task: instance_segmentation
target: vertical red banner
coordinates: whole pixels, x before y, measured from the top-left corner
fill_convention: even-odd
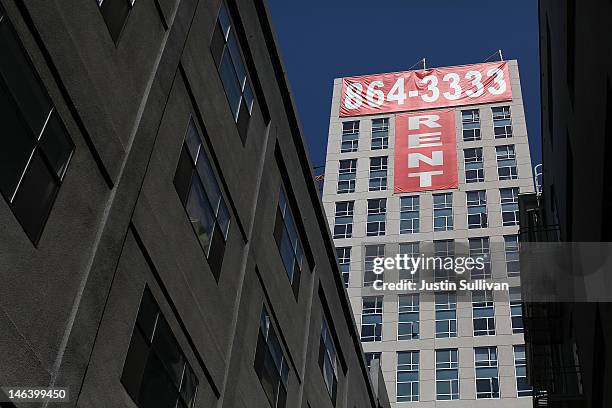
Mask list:
[[[458,184],[455,115],[454,109],[424,111],[417,113],[397,115],[395,123],[395,153],[394,176],[394,193],[400,193],[457,188]]]

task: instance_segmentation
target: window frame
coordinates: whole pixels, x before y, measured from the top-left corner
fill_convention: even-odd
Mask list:
[[[420,352],[417,350],[408,350],[404,351],[397,351],[396,380],[396,400],[398,403],[409,402],[418,402],[420,397]],[[409,373],[413,375],[416,373],[416,380],[400,381],[400,373]],[[399,390],[401,385],[409,384],[410,391],[409,395],[400,394]],[[400,363],[400,355],[406,355],[410,356],[408,363]],[[416,386],[416,394],[415,391],[415,384]]]
[[[500,201],[502,221],[502,226],[518,226],[520,221],[519,218],[520,217],[519,210],[518,197],[520,193],[519,187],[510,187],[506,188],[499,188],[500,196]],[[504,215],[507,214],[512,214],[513,221],[506,221]],[[510,192],[510,194],[503,194],[507,192]]]
[[[464,109],[466,110],[461,110],[462,138],[464,142],[478,141],[482,139],[481,131],[480,114],[479,109]],[[472,136],[465,137],[470,134],[471,132]]]
[[[412,234],[420,232],[420,196],[416,195],[404,196],[400,197],[400,217],[399,234]],[[408,224],[408,228],[401,226],[404,224]]]
[[[377,156],[373,157],[370,157],[369,172],[369,191],[382,191],[387,190],[388,184],[388,156]],[[375,163],[378,159],[379,163]]]
[[[484,346],[482,347],[474,347],[474,355],[475,383],[476,399],[497,399],[501,398],[499,375],[499,364],[498,351],[496,346]],[[478,392],[478,380],[489,380],[490,390],[489,392]],[[496,376],[479,376],[479,368],[481,374],[484,369],[492,369],[494,368],[496,372]],[[477,350],[487,350],[488,359],[484,360],[477,360]],[[479,362],[484,365],[478,366]],[[492,354],[494,354],[495,358],[492,358]],[[495,386],[497,387],[497,391],[495,392]],[[486,394],[483,396],[478,394]],[[485,395],[490,394],[490,397]]]
[[[366,232],[366,236],[386,236],[386,218],[387,210],[386,204],[387,198],[373,198],[371,199],[367,199],[367,211]]]
[[[517,166],[515,145],[511,144],[512,145],[503,145],[495,146],[496,150],[496,157],[498,176],[498,181],[507,180],[514,180],[518,179],[518,170]]]
[[[494,133],[494,139],[504,139],[513,137],[512,131],[513,131],[512,125],[511,108],[508,104],[504,106],[491,107],[492,118]],[[503,129],[503,131],[498,133],[498,129]]]
[[[340,153],[348,153],[357,152],[359,148],[359,144],[360,122],[358,119],[353,121],[346,121],[342,122],[342,129],[341,140]],[[349,145],[351,146],[345,149],[345,144]],[[349,123],[351,127],[349,129]]]
[[[436,393],[436,401],[444,401],[459,400],[460,398],[459,363],[458,355],[460,351],[456,348],[435,349],[435,371]],[[451,391],[450,394],[439,393],[438,387],[440,383],[448,383]],[[448,362],[444,361],[439,361],[439,356],[444,352],[449,352],[449,357]],[[454,374],[454,378],[446,379],[448,378],[440,379],[439,377],[442,372]],[[454,383],[456,384],[457,393],[452,392]],[[444,398],[440,396],[448,396],[448,398]]]
[[[433,232],[446,231],[451,231],[454,229],[453,198],[453,192],[447,192],[445,193],[440,193],[432,194],[433,206]],[[444,227],[436,227],[436,220],[443,219],[444,221]],[[442,202],[436,203],[436,197],[443,197]]]
[[[457,328],[458,324],[457,313],[457,298],[455,292],[440,292],[434,294],[434,309],[435,313],[434,334],[434,338],[438,339],[443,338],[452,338],[457,337]],[[438,312],[453,312],[455,318],[444,319],[440,319]],[[449,330],[445,331],[438,331],[438,323],[442,323],[444,322],[448,322],[447,326]],[[446,297],[446,302],[442,302],[442,296]],[[454,331],[453,326],[452,322],[454,322]]]
[[[497,331],[496,319],[495,315],[494,292],[491,290],[477,290],[471,292],[472,299],[471,306],[473,330],[473,337],[491,336],[495,336]],[[477,329],[476,324],[477,320],[481,320],[485,322],[486,329]],[[481,311],[490,312],[490,316],[476,316],[481,313]],[[482,292],[483,296],[482,301],[479,297],[475,298],[476,294],[480,295]]]
[[[463,149],[464,157],[464,163],[465,177],[466,183],[470,183],[485,182],[485,176],[484,167],[483,148],[481,147],[474,147],[470,148]],[[474,155],[467,156],[469,151],[469,153],[473,152]]]
[[[466,191],[467,213],[467,225],[468,229],[479,229],[488,228],[487,201],[486,194],[486,190],[474,190],[470,191]]]
[[[336,247],[336,254],[341,273],[345,287],[347,289],[349,285],[350,275],[350,268],[352,248],[351,246],[346,246],[344,247]],[[344,267],[344,266],[346,266],[346,271]]]
[[[339,201],[335,202],[334,229],[333,235],[333,239],[343,239],[352,237],[353,224],[354,210],[354,203],[353,199],[348,201]],[[340,226],[344,226],[342,234],[337,231]],[[338,208],[345,205],[346,205],[346,209]],[[340,223],[337,221],[343,221]]]
[[[351,193],[355,192],[356,185],[357,165],[357,158],[352,158],[350,159],[343,159],[339,160],[338,167],[338,175],[337,190],[337,194],[344,194]]]
[[[361,342],[382,342],[382,337],[383,316],[384,308],[384,301],[383,296],[363,296],[362,299],[361,324],[360,338]],[[364,336],[363,332],[365,327],[369,327],[373,327],[373,336]],[[372,316],[374,323],[364,323],[364,316]],[[374,300],[373,306],[366,308],[365,305],[366,301],[371,301]]]
[[[371,120],[371,150],[383,150],[389,148],[389,134],[390,122],[388,117],[383,118],[375,118]],[[375,132],[377,134],[375,137]]]
[[[398,316],[397,339],[398,341],[409,340],[415,340],[420,338],[420,304],[419,293],[410,293],[408,294],[402,294],[398,295]],[[401,327],[405,326],[410,328],[406,333],[402,333]],[[410,301],[402,307],[402,299],[409,299]],[[408,317],[408,321],[402,321],[402,316]]]

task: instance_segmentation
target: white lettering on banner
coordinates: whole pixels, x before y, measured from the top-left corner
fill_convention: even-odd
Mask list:
[[[430,157],[420,153],[409,153],[408,158],[408,168],[419,168],[419,162],[422,161],[430,165],[435,166],[443,166],[443,151],[433,151]]]
[[[442,145],[441,141],[441,137],[442,133],[440,132],[435,132],[431,133],[427,133],[408,135],[408,144],[410,148],[429,147],[438,146]]]
[[[432,186],[432,176],[437,175],[444,175],[443,171],[430,171],[428,172],[427,172],[408,173],[408,177],[419,177],[419,185],[423,188]]]
[[[408,135],[409,144],[409,148],[442,146],[441,138],[442,132],[435,132],[431,133],[427,133]],[[443,166],[443,151],[439,150],[431,151],[431,158],[421,153],[414,153],[410,152],[408,155],[408,168],[418,168],[420,160],[432,166]],[[420,130],[421,126],[426,126],[430,128],[439,128],[442,126],[439,124],[440,116],[430,114],[428,115],[416,115],[408,118],[408,126],[409,130]],[[420,187],[432,187],[432,176],[437,175],[442,175],[444,171],[432,171],[408,173],[408,177],[419,177],[419,183]],[[423,142],[433,142],[431,143],[421,143]]]
[[[438,122],[441,118],[437,115],[420,115],[418,116],[413,116],[408,118],[408,130],[418,130],[421,125],[425,125],[431,128],[438,128],[442,126]]]

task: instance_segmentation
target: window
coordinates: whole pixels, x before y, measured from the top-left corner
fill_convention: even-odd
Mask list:
[[[382,325],[383,303],[383,296],[374,296],[372,297],[364,297],[362,300],[362,311],[361,334],[361,341],[364,342],[382,341]]]
[[[434,210],[434,231],[449,231],[453,229],[453,193],[445,193],[441,194],[433,194]]]
[[[359,133],[359,121],[350,121],[348,122],[343,122],[342,125],[341,150],[341,153],[354,152],[358,151]]]
[[[497,146],[496,149],[497,164],[498,170],[498,180],[509,180],[518,179],[517,167],[516,160],[514,145],[507,145],[503,146]]]
[[[456,293],[446,292],[448,293],[435,293],[435,338],[444,338],[457,337],[457,306]]]
[[[462,116],[463,134],[463,140],[467,142],[468,141],[475,141],[481,139],[480,125],[479,110],[476,109],[472,110],[465,110],[461,112]]]
[[[521,289],[518,287],[510,287],[509,292],[510,307],[512,330],[513,334],[520,334],[524,332],[523,320],[522,315],[522,308]]]
[[[398,340],[410,340],[419,338],[419,295],[417,294],[398,295],[398,310],[399,314],[398,319]]]
[[[351,247],[337,247],[336,250],[337,257],[345,287],[348,287],[349,282],[350,270]]]
[[[129,14],[136,0],[96,0],[101,13],[111,36],[114,42],[117,43],[124,26],[127,20]]]
[[[198,383],[198,379],[175,338],[169,325],[162,314],[158,305],[148,287],[146,287],[142,297],[121,377],[121,381],[126,390],[138,407],[194,407]]]
[[[518,397],[528,396],[532,396],[532,390],[527,381],[526,353],[524,345],[514,345],[514,360],[516,380],[517,392]]]
[[[298,297],[300,279],[304,264],[304,249],[298,231],[295,219],[287,199],[285,191],[281,188],[279,196],[274,233],[274,235],[284,266],[295,296]]]
[[[264,306],[261,315],[257,346],[254,365],[255,371],[260,380],[261,384],[270,403],[273,408],[282,408],[286,407],[287,393],[287,387],[289,368],[275,330],[272,324],[271,319],[267,311]]]
[[[355,191],[356,176],[357,166],[357,159],[350,159],[346,160],[339,160],[339,174],[337,188],[337,194],[346,193],[351,193]]]
[[[507,138],[512,137],[512,128],[510,108],[509,106],[505,106],[501,107],[494,107],[492,108],[494,132],[495,138]]]
[[[486,196],[486,190],[480,190],[478,191],[469,191],[466,193],[467,201],[467,209],[468,213],[467,218],[469,229],[480,228],[487,228],[488,224],[487,219]]]
[[[500,189],[500,193],[502,214],[502,220],[503,226],[508,226],[519,225],[519,209],[518,200],[519,188],[515,187],[511,188],[504,188]]]
[[[520,276],[519,244],[517,235],[504,235],[505,255],[506,269],[508,277],[513,277]]]
[[[382,118],[378,119],[372,119],[372,133],[371,150],[385,149],[388,148],[388,140],[389,122],[389,118]]]
[[[455,244],[454,240],[433,240],[434,250],[434,257],[440,260],[434,263],[434,280],[437,282],[451,279],[451,278],[455,273],[453,269],[444,269],[444,263],[446,263],[446,258],[454,258],[455,254]]]
[[[476,386],[476,399],[491,398],[499,398],[499,382],[497,362],[497,348],[493,346],[491,347],[480,347],[474,348],[475,358]]]
[[[338,364],[336,350],[330,330],[326,318],[323,319],[320,342],[319,363],[327,389],[332,400],[335,403],[336,398],[338,378],[337,369]]]
[[[387,189],[387,176],[388,156],[382,156],[380,157],[371,157],[370,160],[369,187],[369,191],[379,191]]]
[[[369,370],[371,368],[372,362],[373,360],[377,360],[379,361],[379,365],[381,365],[381,352],[366,352],[365,355],[366,364]]]
[[[452,193],[444,193],[440,194],[433,194],[433,209],[434,227],[434,231],[447,231],[453,229],[453,221],[452,198]]]
[[[343,201],[336,203],[335,214],[334,239],[339,238],[351,238],[352,236],[353,219],[354,205],[354,201]]]
[[[481,270],[474,267],[471,271],[471,280],[480,279],[487,279],[491,278],[490,242],[488,237],[475,237],[473,238],[468,238],[469,250],[469,256],[475,259],[479,257],[483,258],[484,268]]]
[[[3,145],[0,151],[0,190],[16,218],[31,241],[37,244],[66,173],[67,168],[74,150],[74,146],[50,98],[11,24],[0,7],[0,47],[2,54],[0,61],[0,116],[3,126]]]
[[[400,234],[418,233],[420,228],[419,211],[420,206],[419,203],[419,196],[408,196],[406,197],[400,197]]]
[[[254,103],[254,96],[251,83],[248,77],[237,34],[226,5],[222,3],[219,12],[210,48],[220,76],[235,123],[236,122],[239,134],[243,143],[245,142]]]
[[[474,336],[495,335],[494,305],[493,298],[493,292],[489,290],[485,290],[481,291],[472,291],[472,302],[473,322]]]
[[[218,184],[194,121],[190,118],[185,138],[174,179],[174,184],[180,199],[185,207],[191,224],[201,244],[213,274],[217,280],[221,271],[226,242],[230,225],[230,214]]]
[[[484,182],[484,176],[483,155],[482,148],[478,148],[472,148],[464,150],[465,171],[466,183]]]
[[[436,367],[436,400],[455,400],[459,399],[458,357],[458,349],[443,349],[435,351]]]
[[[371,199],[367,200],[368,205],[367,226],[366,236],[381,236],[385,235],[386,205],[386,198],[379,198],[377,199]]]
[[[419,351],[402,351],[397,353],[397,402],[410,402],[419,401]]]
[[[374,259],[379,258],[383,258],[385,255],[385,244],[380,244],[378,245],[365,245],[364,268],[363,283],[364,287],[372,286],[376,280],[384,280],[384,273],[378,274],[374,274],[373,267]]]
[[[410,258],[418,258],[420,255],[420,242],[410,242],[406,243],[399,243],[399,255],[406,255]],[[399,269],[399,280],[409,280],[415,282],[419,280],[419,269],[415,267],[413,271],[410,267],[405,269]],[[412,264],[409,260],[409,265],[413,265]]]

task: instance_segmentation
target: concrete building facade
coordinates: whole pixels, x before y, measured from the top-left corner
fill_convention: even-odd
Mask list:
[[[612,37],[612,3],[598,0],[566,0],[562,1],[540,0],[539,8],[542,120],[542,188],[538,195],[525,196],[521,206],[521,239],[526,242],[544,242],[566,248],[594,245],[609,257],[612,234],[612,223],[610,215],[612,160],[612,56],[609,45],[603,46],[601,39]],[[525,335],[529,353],[528,365],[531,383],[537,392],[535,398],[540,407],[577,407],[592,408],[607,407],[612,404],[612,355],[609,351],[612,340],[612,304],[610,300],[609,267],[601,276],[590,276],[597,268],[587,261],[595,258],[574,251],[575,265],[581,265],[586,259],[588,267],[570,269],[575,276],[571,294],[557,302],[530,304],[526,311]],[[593,287],[606,289],[608,297],[593,296]]]
[[[334,239],[356,321],[361,329],[363,345],[368,360],[380,359],[392,406],[440,407],[531,407],[530,391],[525,390],[523,374],[524,370],[524,342],[520,320],[520,298],[513,297],[512,308],[508,296],[496,294],[487,304],[494,305],[494,330],[485,335],[474,336],[473,311],[475,299],[458,294],[446,311],[434,293],[403,292],[397,293],[376,291],[370,284],[365,257],[392,256],[416,248],[416,254],[439,242],[451,242],[456,252],[467,251],[476,238],[484,238],[489,249],[493,279],[507,280],[514,295],[520,286],[520,279],[511,265],[518,231],[518,193],[533,192],[532,169],[517,61],[508,61],[513,99],[509,102],[454,107],[456,134],[458,185],[457,189],[395,194],[394,185],[395,114],[340,117],[342,78],[334,81],[327,151],[323,201],[331,231],[338,226]],[[493,391],[491,400],[483,392],[477,399],[475,355],[488,350],[493,351],[498,377],[499,396]],[[468,228],[467,192],[485,191],[488,223],[482,228]],[[368,233],[368,199],[386,199],[386,210],[383,217],[384,232],[375,237]],[[498,163],[501,151],[511,145],[515,155],[516,176],[501,181]],[[451,214],[453,227],[443,231],[434,231],[434,199],[436,208],[446,208],[446,214]],[[440,318],[446,313],[454,314],[453,333],[442,338]],[[480,174],[470,173],[467,183],[465,157],[471,162],[479,161]],[[398,282],[398,271],[385,272],[383,281]],[[352,215],[350,234],[345,234],[346,229],[347,201]],[[453,385],[443,384],[446,375],[457,379]],[[473,149],[479,149],[480,160],[472,160]],[[447,202],[440,206],[441,194],[448,194]],[[384,157],[385,167],[381,170],[379,157]],[[452,395],[443,395],[450,386]],[[474,137],[474,129],[478,129],[479,137]]]
[[[11,389],[0,392],[0,406],[144,407],[388,407],[383,383],[371,385],[351,310],[336,262],[334,249],[264,1],[124,0],[0,1],[0,117],[5,125],[1,150],[0,251],[0,387],[68,387],[67,402],[6,402]]]

